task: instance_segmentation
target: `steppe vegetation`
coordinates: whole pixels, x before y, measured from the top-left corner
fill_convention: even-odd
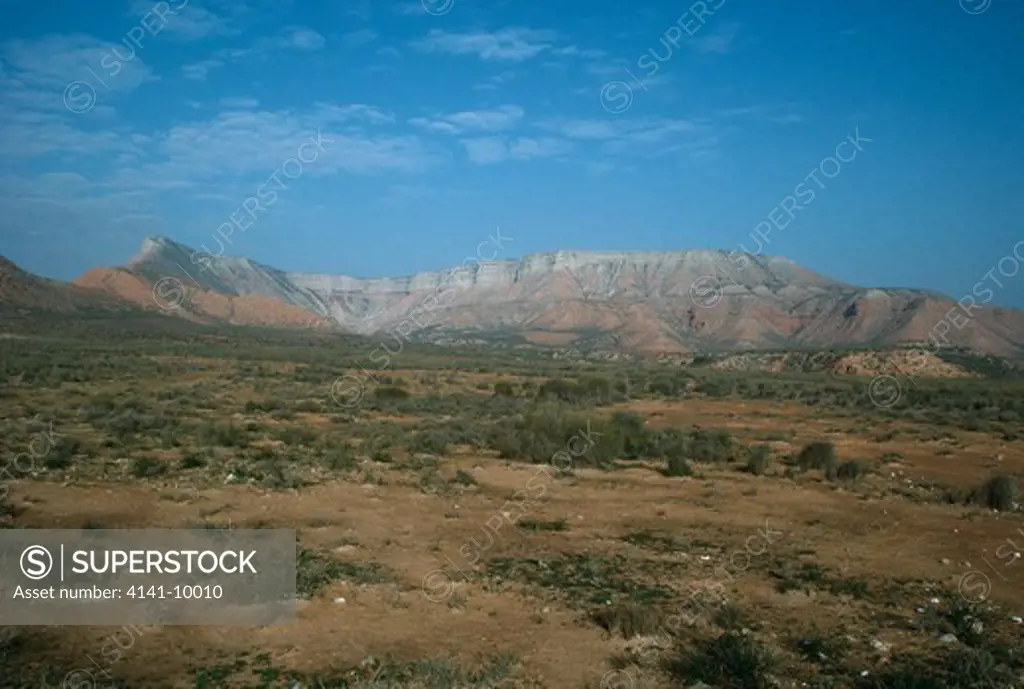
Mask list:
[[[1012,376],[913,381],[889,409],[872,403],[865,378],[808,373],[719,372],[702,360],[688,366],[562,360],[531,350],[444,349],[406,344],[383,371],[370,361],[377,341],[257,330],[212,330],[162,321],[119,327],[117,339],[101,318],[51,330],[26,328],[21,336],[0,340],[0,399],[3,458],[24,454],[44,433],[56,440],[30,461],[8,462],[0,519],[5,528],[294,528],[298,535],[298,622],[292,627],[235,630],[167,627],[147,631],[108,668],[112,687],[531,687],[611,689],[635,687],[1010,687],[1024,674],[1023,578],[1024,523],[1019,488],[1024,471],[1024,382]],[[14,686],[53,686],[96,655],[109,631],[101,628],[25,628],[9,630],[0,649],[0,674]],[[337,403],[334,382],[349,374],[360,382],[361,398]],[[970,572],[984,572],[988,590],[963,586]]]

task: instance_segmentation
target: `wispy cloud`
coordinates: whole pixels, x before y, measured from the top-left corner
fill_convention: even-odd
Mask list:
[[[155,79],[151,69],[135,57],[134,47],[123,43],[112,43],[79,34],[71,35],[51,35],[34,41],[14,40],[0,45],[0,64],[5,63],[9,66],[0,73],[0,77],[10,89],[39,88],[56,90],[54,104],[60,106],[61,92],[70,80],[110,77],[106,82],[110,89],[131,90],[146,81]],[[9,89],[3,88],[6,98]]]
[[[518,105],[504,105],[495,109],[466,111],[426,118],[421,117],[409,119],[409,124],[422,129],[437,133],[457,134],[472,130],[492,132],[510,129],[517,125],[522,119],[525,111]]]
[[[224,97],[219,100],[219,105],[223,108],[233,110],[250,110],[259,106],[259,101],[252,98]]]
[[[412,42],[412,47],[426,53],[445,53],[455,55],[474,55],[485,60],[517,62],[532,58],[552,47],[558,36],[557,32],[517,27],[510,27],[494,32],[479,32],[453,33],[438,29],[431,30],[426,37]]]
[[[181,71],[183,77],[187,79],[201,81],[206,79],[212,70],[223,67],[230,63],[237,63],[247,59],[265,60],[281,50],[316,51],[324,47],[326,39],[315,30],[299,26],[293,26],[287,28],[277,36],[259,38],[247,47],[237,48],[226,48],[215,51],[209,58],[182,66]]]
[[[215,59],[208,59],[196,63],[186,64],[181,67],[181,72],[183,77],[190,80],[202,81],[206,79],[211,70],[222,67],[226,64],[223,61]]]
[[[711,128],[710,123],[695,120],[655,118],[609,120],[597,119],[579,119],[549,120],[542,122],[540,126],[571,139],[602,141],[619,140],[635,143],[662,143],[678,136],[690,136],[707,133]]]
[[[717,32],[706,35],[700,35],[689,39],[687,43],[693,50],[701,54],[715,54],[722,55],[730,52],[738,34],[738,27],[733,25],[722,28]]]
[[[460,141],[464,148],[470,161],[479,165],[495,164],[508,160],[514,160],[518,161],[555,156],[566,153],[571,149],[571,145],[564,140],[553,138],[527,138],[505,139],[498,137],[479,137]]]
[[[515,78],[516,73],[510,70],[506,70],[500,74],[490,76],[483,82],[473,85],[474,90],[489,91],[499,89]]]
[[[193,2],[183,5],[178,9],[168,8],[164,11],[158,11],[157,3],[150,0],[135,0],[131,6],[130,14],[134,18],[153,25],[160,25],[160,34],[165,34],[184,40],[197,40],[217,36],[235,36],[241,34],[241,30],[229,20]]]
[[[272,39],[267,45],[270,47],[290,47],[302,50],[320,50],[325,44],[325,38],[315,30],[305,27],[298,26],[287,29],[283,37],[276,40]]]

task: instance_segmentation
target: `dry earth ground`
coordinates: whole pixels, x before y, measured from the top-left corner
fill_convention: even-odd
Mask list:
[[[517,660],[509,686],[593,688],[633,650],[635,686],[674,686],[642,658],[666,639],[656,631],[627,640],[603,629],[590,618],[596,595],[625,583],[679,606],[697,582],[720,583],[762,641],[791,655],[780,683],[816,677],[822,669],[793,652],[794,638],[816,626],[850,638],[847,666],[873,668],[891,654],[932,645],[935,632],[907,623],[954,601],[965,573],[979,571],[992,583],[987,602],[1001,605],[1001,619],[1024,614],[1024,563],[995,555],[1007,538],[1024,547],[1024,516],[929,499],[933,486],[973,488],[992,471],[1024,474],[1024,442],[958,429],[939,431],[910,421],[880,421],[855,411],[823,409],[797,403],[692,398],[679,400],[643,399],[585,411],[595,419],[621,410],[639,413],[648,428],[693,427],[727,430],[743,444],[767,442],[775,455],[767,474],[759,476],[716,464],[698,464],[694,476],[665,477],[661,462],[641,460],[608,471],[578,466],[567,475],[499,458],[494,451],[454,445],[437,464],[437,488],[426,487],[412,453],[398,453],[387,462],[364,457],[353,472],[320,475],[314,485],[280,489],[231,484],[193,472],[131,477],[118,447],[99,452],[86,469],[59,480],[22,480],[11,486],[16,525],[29,528],[171,528],[201,525],[296,529],[301,546],[344,562],[382,566],[380,581],[330,581],[309,600],[300,602],[295,625],[254,629],[145,628],[106,670],[127,686],[194,687],[197,672],[268,653],[275,668],[326,675],[357,667],[370,657],[398,662],[449,657],[468,667],[507,652]],[[243,406],[267,396],[268,387],[233,381],[222,361],[191,359],[172,378],[158,375],[103,386],[67,385],[59,395],[18,388],[0,400],[13,419],[28,407],[65,409],[63,433],[98,445],[104,437],[94,426],[70,419],[72,409],[98,395],[203,387],[207,395],[188,413],[239,424],[259,417],[265,429],[300,428],[317,435],[339,427],[336,410],[307,411],[276,419]],[[91,670],[90,663],[116,628],[27,628],[21,630],[23,672],[28,681],[54,668]],[[788,475],[782,460],[809,441],[831,439],[841,459],[865,459],[873,472],[855,483],[828,482],[816,472]],[[412,394],[489,393],[495,381],[522,383],[525,377],[429,371],[393,371]],[[501,518],[509,498],[529,485],[545,489],[518,517]],[[721,625],[709,608],[679,634],[683,644]],[[386,421],[415,425],[421,416],[368,411],[352,424]],[[160,462],[179,462],[187,447],[146,450]],[[223,673],[225,685],[256,686],[244,670]],[[272,380],[289,372],[288,364],[265,364],[263,374]],[[1009,621],[1009,633],[1024,637],[1024,628]],[[550,561],[551,578],[536,558]]]

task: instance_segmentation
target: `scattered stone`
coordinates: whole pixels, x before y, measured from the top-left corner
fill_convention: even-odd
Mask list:
[[[872,647],[877,651],[884,654],[889,652],[892,646],[892,645],[883,641],[879,639],[874,639],[870,642]]]
[[[980,621],[976,621],[971,625],[971,630],[974,634],[979,635],[983,632],[984,628],[984,624]]]
[[[339,597],[334,599],[334,603],[339,605],[344,604],[346,603],[346,599],[343,597]]]
[[[942,558],[941,560],[941,564],[945,566],[947,566],[950,564],[950,560],[947,558]]]
[[[958,638],[954,634],[948,633],[939,637],[939,642],[944,643],[958,643]]]

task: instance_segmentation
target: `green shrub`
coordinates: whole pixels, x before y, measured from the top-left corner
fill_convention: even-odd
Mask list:
[[[429,430],[417,433],[412,439],[409,445],[410,452],[441,456],[445,455],[449,441],[447,434],[439,430]]]
[[[835,479],[843,481],[855,481],[868,472],[868,467],[865,463],[855,460],[851,460],[843,463],[838,466],[835,471]]]
[[[607,607],[600,608],[592,613],[592,618],[596,624],[611,634],[620,634],[623,638],[628,639],[638,636],[653,635],[661,630],[663,618],[662,613],[654,606],[623,602]]]
[[[554,379],[545,382],[541,385],[537,393],[537,398],[550,398],[569,403],[574,403],[581,399],[582,395],[581,392],[575,384],[570,381],[562,379]]]
[[[816,663],[829,662],[834,663],[843,659],[850,649],[850,642],[842,634],[829,634],[821,631],[815,624],[809,631],[794,640],[795,649],[808,660]]]
[[[61,440],[44,458],[43,463],[46,468],[52,470],[64,469],[70,467],[74,454],[82,454],[88,452],[80,441],[68,438]]]
[[[141,478],[158,476],[167,472],[168,466],[166,462],[148,456],[139,458],[133,461],[132,468],[135,476]]]
[[[516,525],[523,530],[537,532],[541,531],[556,532],[568,531],[568,525],[565,519],[551,521],[547,521],[530,519],[523,519],[516,522]]]
[[[735,632],[726,632],[715,639],[698,644],[696,648],[684,650],[678,657],[667,664],[667,668],[673,678],[688,684],[697,681],[725,689],[766,689],[769,685],[768,675],[775,666],[775,660],[771,653],[750,636]]]
[[[1019,492],[1018,481],[1009,475],[996,475],[989,479],[972,493],[971,500],[976,503],[990,509],[998,511],[1010,511],[1018,500]]]
[[[678,456],[668,458],[663,474],[670,477],[686,477],[694,475],[692,467],[684,457]]]
[[[821,470],[826,473],[833,471],[838,462],[834,444],[829,441],[815,441],[808,444],[801,450],[796,459],[796,463],[802,471],[815,470]]]
[[[207,424],[199,428],[197,435],[197,439],[200,444],[212,446],[235,447],[244,447],[248,445],[248,434],[244,429],[231,425]]]
[[[477,481],[475,479],[469,472],[460,469],[456,471],[455,480],[456,483],[463,486],[470,486],[477,485]]]
[[[190,453],[182,458],[180,462],[180,468],[184,470],[203,467],[206,463],[206,459],[201,456]]]
[[[356,470],[359,464],[347,445],[339,445],[328,449],[324,452],[323,459],[324,463],[331,471],[346,472],[350,472]]]
[[[494,396],[514,397],[516,396],[514,388],[510,383],[503,381],[495,383],[494,388]]]
[[[689,444],[689,456],[696,461],[718,463],[732,461],[734,451],[732,438],[728,431],[697,429],[691,432]]]
[[[410,397],[410,393],[408,391],[396,386],[385,386],[383,385],[376,388],[374,392],[374,396],[377,400],[386,402],[391,401],[397,401],[404,400]]]
[[[763,445],[754,445],[747,448],[747,460],[745,468],[747,472],[757,476],[763,475],[771,464],[772,454],[770,446]]]

